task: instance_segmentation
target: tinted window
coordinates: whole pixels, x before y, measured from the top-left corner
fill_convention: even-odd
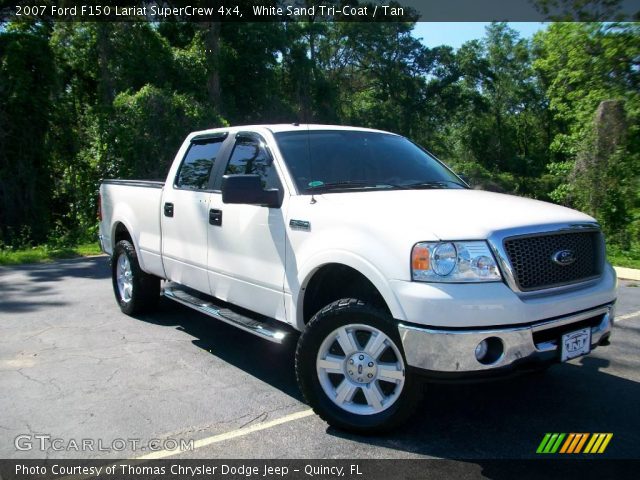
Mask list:
[[[208,185],[209,177],[215,163],[216,157],[222,145],[222,141],[218,139],[206,143],[202,142],[192,143],[183,161],[176,178],[175,186],[181,188],[199,190],[206,189]]]
[[[279,188],[280,183],[270,155],[262,145],[260,141],[254,138],[247,138],[241,137],[237,139],[230,159],[224,173],[225,175],[244,174],[256,174],[260,176],[264,188]]]
[[[307,131],[303,132],[283,132],[276,134],[277,143],[300,192],[304,193],[327,184],[341,184],[346,188],[421,188],[461,188],[460,180],[442,164],[423,150],[405,138],[397,135],[373,132],[353,131]]]

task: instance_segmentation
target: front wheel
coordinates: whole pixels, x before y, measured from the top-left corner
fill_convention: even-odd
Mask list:
[[[296,353],[296,372],[299,385],[305,397],[317,414],[330,424],[342,429],[363,433],[372,433],[389,430],[401,424],[414,412],[419,400],[419,390],[415,376],[407,368],[396,324],[387,314],[356,299],[341,299],[325,307],[312,318],[299,340]]]
[[[134,246],[127,240],[122,240],[115,245],[112,258],[112,279],[114,294],[122,312],[128,315],[138,314],[151,309],[158,304],[160,289],[160,279],[141,270]]]

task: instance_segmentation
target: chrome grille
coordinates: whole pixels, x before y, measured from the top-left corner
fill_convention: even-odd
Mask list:
[[[581,231],[579,232],[544,234],[507,238],[504,242],[504,247],[512,267],[515,281],[521,291],[528,291],[581,282],[598,276],[602,273],[603,261],[602,234],[598,231]],[[551,259],[558,251],[569,250],[574,253],[575,261],[568,265],[559,265]]]

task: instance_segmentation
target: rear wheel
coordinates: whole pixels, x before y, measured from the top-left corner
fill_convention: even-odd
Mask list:
[[[157,305],[160,292],[160,279],[141,270],[138,261],[136,251],[130,241],[122,240],[115,245],[112,258],[112,280],[115,297],[123,313],[130,315],[138,314],[151,309]]]
[[[330,424],[340,428],[361,433],[372,433],[388,430],[401,424],[412,414],[419,400],[417,381],[407,367],[395,322],[387,314],[356,299],[342,299],[327,306],[314,316],[299,339],[296,355],[296,373],[301,390],[317,414]]]

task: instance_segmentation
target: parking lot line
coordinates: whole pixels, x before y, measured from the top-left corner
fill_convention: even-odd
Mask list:
[[[193,448],[188,450],[182,449],[156,451],[133,459],[137,460],[142,460],[161,459],[189,451],[190,452],[195,450],[212,444],[239,437],[270,428],[286,423],[304,418],[314,414],[313,410],[309,409],[303,411],[297,412],[266,422],[257,424],[247,427],[241,428],[195,441],[193,444]]]
[[[637,312],[633,312],[618,316],[615,317],[615,321],[631,319],[631,318],[640,317],[640,311],[635,311]]]

